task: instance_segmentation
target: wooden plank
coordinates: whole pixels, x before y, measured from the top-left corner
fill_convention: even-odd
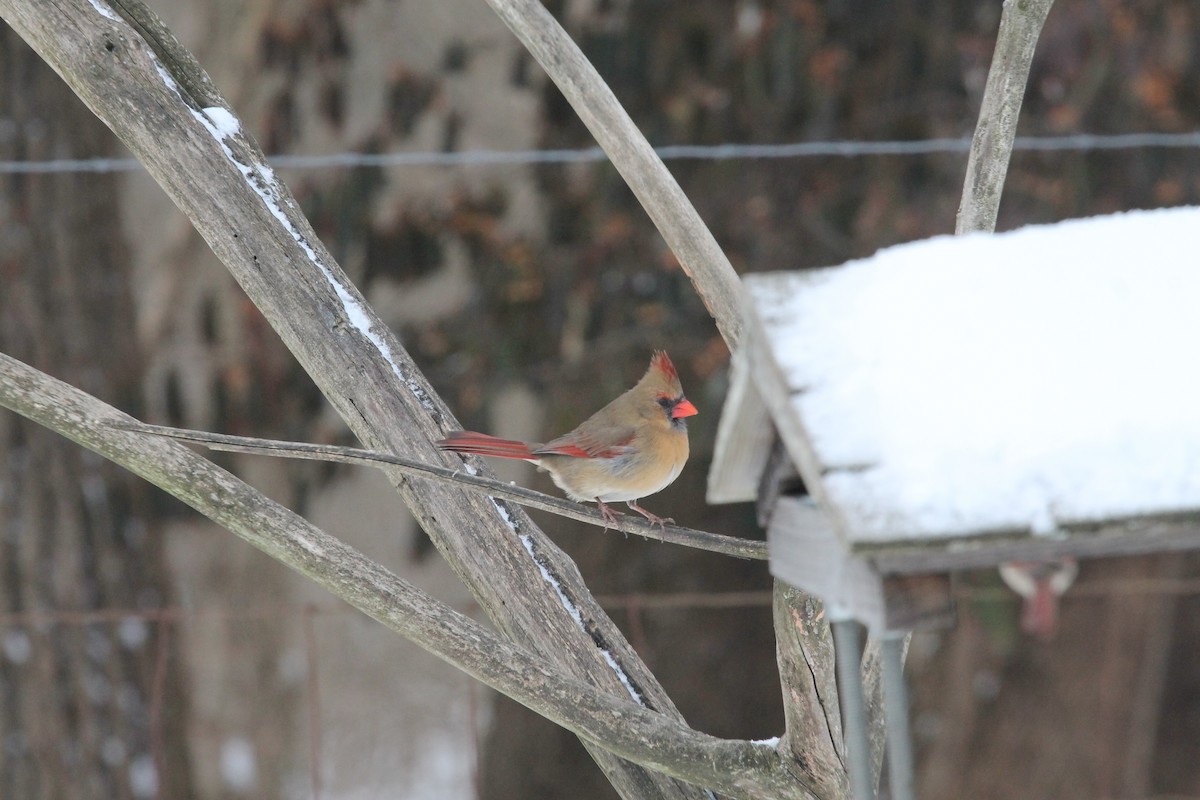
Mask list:
[[[825,604],[827,616],[831,619],[857,619],[875,630],[882,628],[885,619],[881,579],[873,567],[865,560],[850,555],[820,509],[808,498],[782,497],[776,506],[768,532],[771,574],[804,591],[819,597]]]
[[[827,617],[833,620],[851,618],[866,624],[874,634],[951,625],[954,620],[954,605],[950,578],[948,574],[881,575],[874,564],[847,551],[822,512],[811,499],[785,496],[779,499],[768,532],[771,571],[774,576],[801,590],[820,598],[825,604]]]
[[[794,464],[782,443],[775,434],[773,426],[771,430],[774,438],[769,450],[769,454],[759,480],[758,495],[756,506],[757,521],[761,527],[768,527],[776,505],[780,498],[784,496],[802,497],[808,494]]]
[[[756,497],[760,478],[769,453],[774,435],[773,426],[766,408],[751,377],[745,347],[734,352],[731,362],[729,389],[718,425],[713,458],[708,477],[707,502],[713,504],[754,501]]]
[[[1026,531],[990,532],[948,540],[867,542],[856,544],[852,549],[855,554],[872,562],[881,572],[903,574],[985,568],[1016,560],[1042,560],[1065,556],[1092,558],[1200,549],[1200,512],[1165,517],[1149,517],[1106,524],[1068,526],[1053,537],[1032,536]]]
[[[748,358],[749,371],[779,436],[805,484],[809,493],[825,513],[834,533],[842,540],[847,540],[846,522],[837,505],[831,502],[824,488],[822,477],[825,470],[817,456],[803,421],[792,408],[792,399],[803,387],[792,388],[772,353],[770,340],[762,320],[753,305],[748,305],[746,312],[745,344],[743,349]]]

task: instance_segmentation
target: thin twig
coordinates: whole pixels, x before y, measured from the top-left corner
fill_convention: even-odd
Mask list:
[[[655,540],[745,559],[764,560],[768,557],[766,543],[673,525],[660,526],[646,520],[620,514],[615,522],[606,521],[599,511],[536,491],[457,469],[428,464],[381,452],[349,447],[257,438],[138,423],[113,425],[125,430],[177,439],[204,446],[212,450],[335,462],[378,467],[382,465],[392,466],[403,472],[421,477],[454,482],[487,494],[578,521]]]
[[[157,485],[248,542],[323,587],[337,597],[454,666],[580,736],[593,747],[638,765],[645,775],[660,774],[740,800],[810,800],[816,797],[806,776],[793,772],[770,743],[724,740],[691,729],[682,719],[645,707],[574,676],[541,655],[435,599],[188,448],[163,437],[139,435],[126,429],[137,422],[81,391],[0,353],[0,408],[8,408],[67,437]]]

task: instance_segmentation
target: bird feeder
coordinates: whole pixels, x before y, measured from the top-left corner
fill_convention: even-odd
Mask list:
[[[746,275],[744,340],[735,354],[708,487],[709,503],[755,501],[767,533],[772,575],[823,599],[837,639],[859,623],[896,646],[883,661],[899,672],[900,637],[912,629],[953,623],[951,572],[1007,564],[1200,548],[1200,379],[1195,366],[1200,330],[1200,274],[1194,256],[1200,209],[1182,208],[1073,221],[1005,233],[942,237],[882,250],[874,256],[830,269]],[[896,789],[896,774],[911,784],[911,768],[892,757],[893,797],[911,796]],[[866,736],[846,719],[848,749],[866,751]],[[869,772],[853,780],[860,798]],[[889,742],[907,729],[889,724]]]

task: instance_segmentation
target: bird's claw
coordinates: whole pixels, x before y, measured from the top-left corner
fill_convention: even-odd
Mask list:
[[[597,506],[605,521],[605,532],[611,527],[618,527],[617,514],[612,508],[598,498],[596,498]]]
[[[667,524],[674,524],[674,519],[668,517],[664,518],[654,514],[636,504],[636,502],[631,501],[626,504],[631,509],[636,511],[648,520],[651,524],[659,526],[661,530],[665,533],[665,528]]]
[[[674,518],[661,517],[639,506],[633,501],[629,501],[625,504],[632,510],[636,511],[653,525],[657,526],[665,533],[666,524],[674,524]],[[600,499],[596,498],[597,506],[605,521],[605,531],[610,527],[619,528],[618,521],[618,513]]]

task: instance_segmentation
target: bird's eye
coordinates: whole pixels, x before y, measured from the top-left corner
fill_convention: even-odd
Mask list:
[[[660,395],[657,399],[658,404],[665,409],[669,408],[674,404],[671,398],[665,395]]]

